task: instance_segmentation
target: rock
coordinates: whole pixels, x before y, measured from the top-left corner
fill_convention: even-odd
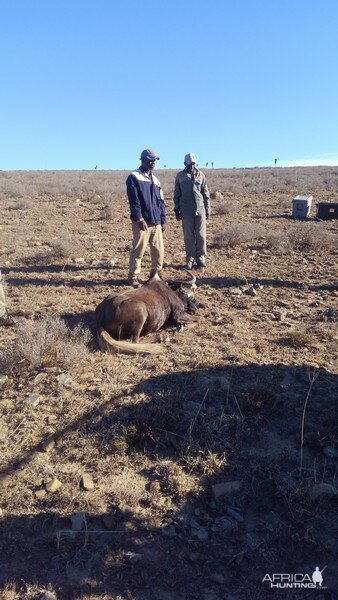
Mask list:
[[[234,295],[238,296],[242,295],[242,290],[239,288],[234,287],[230,287],[228,290],[228,292],[230,295]]]
[[[46,379],[47,375],[47,373],[43,372],[39,372],[35,377],[33,381],[34,384],[38,384],[42,382],[42,381]]]
[[[333,485],[328,483],[318,483],[320,484],[315,484],[311,487],[309,491],[310,499],[313,501],[327,500],[331,499],[338,498],[338,492],[337,488]]]
[[[31,395],[33,396],[29,396],[24,402],[27,406],[36,407],[39,403],[41,399],[41,396],[35,395]]]
[[[238,491],[241,489],[241,482],[239,481],[231,481],[229,482],[225,482],[213,485],[212,490],[214,497],[216,500],[224,495]]]
[[[81,478],[81,484],[84,490],[89,491],[93,491],[94,489],[94,483],[92,478],[90,474],[84,473]]]
[[[45,489],[40,489],[35,492],[35,496],[38,500],[42,500],[46,497],[47,493]]]
[[[107,514],[106,514],[102,516],[102,521],[107,530],[112,530],[116,528],[116,519],[113,515]]]
[[[116,265],[117,261],[117,259],[112,259],[108,261],[108,266],[110,267],[114,267]]]
[[[207,540],[209,536],[208,532],[206,528],[202,526],[194,520],[191,520],[191,530],[192,534],[196,536],[199,541],[205,541]]]
[[[141,561],[143,557],[141,553],[137,553],[129,551],[124,554],[125,558],[132,564],[135,564]]]
[[[71,516],[72,530],[75,531],[81,531],[85,528],[86,524],[86,516],[84,512],[76,512]]]
[[[62,482],[60,481],[55,477],[49,481],[45,486],[48,493],[54,493],[59,490],[62,485]]]
[[[211,578],[213,582],[218,584],[221,585],[225,583],[225,579],[223,575],[218,573],[214,573],[211,577]]]
[[[255,296],[257,296],[258,292],[257,291],[254,287],[253,285],[249,285],[251,286],[247,286],[245,290],[243,290],[246,295]]]
[[[59,386],[69,389],[73,388],[75,386],[75,382],[74,380],[69,373],[61,373],[57,378],[57,379]]]
[[[237,529],[237,525],[231,518],[225,517],[219,517],[217,518],[216,518],[212,527],[212,532],[218,534],[218,535],[222,535],[227,534],[236,529]]]
[[[284,309],[283,309],[279,311],[276,311],[273,313],[276,320],[276,321],[280,321],[280,322],[284,321],[287,315],[287,311]]]
[[[242,523],[244,520],[243,516],[236,510],[235,510],[231,508],[227,508],[227,514],[238,522],[238,523]]]
[[[83,257],[78,257],[80,258],[75,258],[74,261],[76,264],[82,264],[86,261],[85,260]]]

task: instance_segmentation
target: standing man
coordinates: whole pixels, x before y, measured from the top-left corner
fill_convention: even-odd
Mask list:
[[[196,260],[197,267],[205,267],[206,257],[206,221],[210,215],[210,198],[205,175],[196,168],[196,158],[194,154],[190,153],[184,157],[185,169],[181,171],[177,174],[175,182],[174,201],[174,209],[177,221],[182,221],[184,240],[186,255],[186,268],[191,270]]]
[[[126,181],[128,198],[130,207],[130,216],[132,223],[133,240],[129,264],[129,283],[136,288],[142,286],[139,278],[141,271],[141,262],[145,251],[149,243],[151,258],[151,276],[162,270],[164,255],[163,232],[166,228],[166,219],[163,193],[158,179],[153,174],[155,163],[159,158],[153,150],[147,149],[141,152],[141,167],[129,175]]]
[[[6,306],[5,296],[4,289],[3,285],[1,281],[1,270],[0,272],[0,326],[10,326],[14,325],[14,321],[7,311]]]

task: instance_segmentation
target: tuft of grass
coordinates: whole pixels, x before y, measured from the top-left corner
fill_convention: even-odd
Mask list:
[[[238,202],[237,202],[233,200],[222,200],[222,201],[215,205],[215,207],[213,204],[213,210],[214,214],[221,215],[225,215],[233,213],[238,209]]]
[[[293,348],[312,347],[316,341],[314,337],[307,333],[299,330],[295,330],[288,332],[284,338],[284,344]]]
[[[105,205],[103,209],[102,216],[103,219],[109,221],[113,219],[115,215],[115,213],[113,205],[110,203],[109,203]]]
[[[223,200],[223,194],[219,191],[215,191],[210,194],[210,198],[213,200]]]
[[[300,223],[289,232],[287,237],[292,248],[302,251],[305,251],[314,249],[331,248],[334,244],[334,240],[332,234],[325,229],[326,228],[319,223]]]
[[[78,256],[82,254],[84,250],[83,246],[80,243],[68,230],[62,230],[57,240],[50,243],[52,253],[52,257],[57,258],[68,258]]]
[[[0,356],[0,371],[5,373],[11,371],[20,361],[24,360],[33,367],[59,366],[68,368],[85,359],[89,354],[88,344],[90,340],[90,334],[88,330],[84,330],[80,325],[76,327],[72,331],[68,329],[65,322],[61,319],[57,317],[47,317],[38,321],[24,320],[20,325],[19,338],[14,346],[2,352]]]
[[[213,243],[214,247],[218,248],[229,247],[234,247],[240,244],[250,242],[258,238],[262,235],[262,227],[248,223],[235,223],[230,225],[225,229],[215,234]]]

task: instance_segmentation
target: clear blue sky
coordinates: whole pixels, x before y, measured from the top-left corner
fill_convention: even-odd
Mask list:
[[[272,164],[276,157],[279,164],[338,164],[338,0],[215,0],[188,2],[172,0],[163,1],[61,0],[55,1],[13,0],[2,3],[0,25],[0,169],[94,169],[129,169],[139,165],[140,150],[149,147],[154,148],[161,158],[158,167],[180,168],[185,153],[194,151],[201,166],[214,161],[214,167],[236,167]]]

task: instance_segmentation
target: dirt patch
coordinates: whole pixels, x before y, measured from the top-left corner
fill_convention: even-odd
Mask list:
[[[325,229],[327,244],[319,245],[312,229],[311,245],[286,245],[283,239],[296,239],[300,223],[290,218],[292,196],[304,191],[270,173],[238,171],[207,172],[210,188],[222,191],[221,203],[231,198],[232,212],[220,210],[208,223],[209,250],[207,268],[197,271],[199,324],[180,333],[170,329],[158,334],[167,352],[153,357],[108,356],[98,352],[93,333],[93,310],[105,296],[126,286],[130,225],[121,174],[109,174],[114,196],[108,195],[107,175],[85,174],[86,189],[75,173],[58,181],[38,178],[39,190],[28,186],[24,204],[11,193],[4,194],[1,204],[1,266],[7,282],[8,307],[18,326],[0,329],[2,371],[8,376],[1,379],[1,516],[2,557],[0,575],[2,598],[39,598],[48,591],[61,599],[172,600],[266,598],[271,591],[262,580],[266,573],[313,573],[317,564],[323,571],[325,590],[316,592],[319,598],[333,598],[337,574],[333,529],[336,500],[337,430],[334,417],[337,394],[337,221],[311,222]],[[181,226],[172,219],[165,235],[167,274],[173,278],[184,261]],[[251,234],[230,246],[211,246],[215,236],[232,224]],[[306,180],[320,200],[334,199],[319,170],[312,169],[313,179],[306,170]],[[301,598],[307,590],[275,590],[276,597]],[[81,530],[73,530],[71,516],[80,512],[85,514]],[[83,473],[91,476],[94,489],[83,489]],[[161,179],[170,191],[172,176],[163,172]],[[66,238],[68,252],[54,252]],[[47,490],[53,480],[61,483],[54,492]],[[324,177],[331,183],[336,175],[334,169]],[[172,213],[172,203],[167,194],[168,214]],[[16,354],[20,340],[25,353]],[[145,276],[150,265],[147,257],[144,262]],[[114,206],[107,219],[107,203]]]

